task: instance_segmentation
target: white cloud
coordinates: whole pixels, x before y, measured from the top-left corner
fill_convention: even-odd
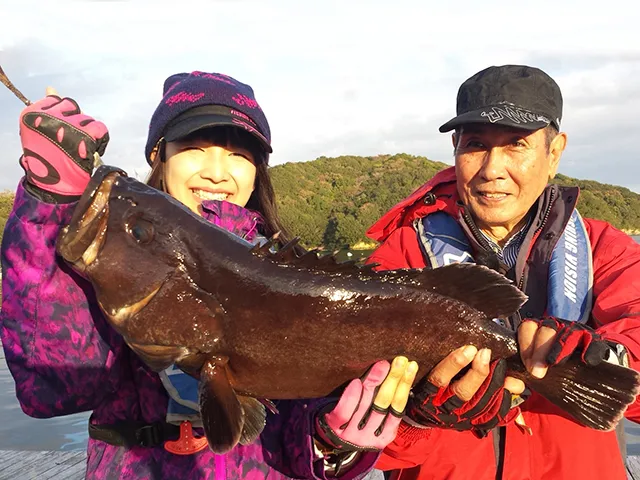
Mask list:
[[[45,85],[54,84],[62,94],[76,97],[85,111],[108,124],[112,139],[104,160],[131,169],[145,167],[143,152],[148,121],[159,97],[164,78],[178,71],[202,70],[224,72],[252,85],[271,125],[274,145],[273,164],[344,154],[413,153],[448,162],[452,156],[449,137],[438,133],[437,127],[454,115],[456,90],[464,79],[490,64],[527,63],[541,67],[557,79],[565,96],[564,124],[570,140],[561,171],[569,175],[626,185],[637,190],[640,165],[631,140],[636,129],[634,116],[640,105],[640,34],[631,15],[621,15],[631,3],[609,2],[606,9],[595,2],[541,0],[525,8],[506,1],[461,1],[454,4],[413,1],[345,1],[302,2],[298,1],[114,2],[23,2],[0,7],[0,63],[21,90],[34,100],[42,95]],[[19,178],[17,124],[20,105],[9,93],[0,91],[0,137],[3,141],[1,188],[13,188]]]

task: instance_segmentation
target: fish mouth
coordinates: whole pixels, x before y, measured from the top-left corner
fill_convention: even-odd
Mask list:
[[[108,309],[98,300],[100,307],[109,318],[110,321],[116,326],[120,326],[122,325],[139,312],[151,301],[163,286],[165,282],[162,282],[159,286],[152,290],[148,295],[137,301],[126,306],[115,309]]]
[[[96,171],[80,199],[75,209],[69,225],[62,229],[58,237],[56,247],[57,251],[65,260],[81,270],[85,268],[95,261],[104,242],[107,228],[109,199],[112,188],[118,177],[127,175],[122,170],[108,166],[101,166]]]

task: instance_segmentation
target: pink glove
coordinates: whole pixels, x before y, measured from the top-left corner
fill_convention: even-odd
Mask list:
[[[390,370],[390,364],[386,361],[378,361],[363,379],[353,379],[346,388],[335,407],[330,412],[331,405],[324,411],[319,412],[316,418],[316,432],[321,442],[330,447],[336,452],[359,451],[375,451],[384,449],[395,438],[403,413],[395,411],[390,407],[387,411],[373,404],[377,389],[385,379]]]
[[[27,181],[38,188],[54,194],[66,196],[80,196],[89,182],[94,163],[94,153],[103,154],[109,140],[107,126],[81,113],[78,105],[73,99],[50,95],[26,108],[20,114],[20,130],[23,152],[20,162],[26,173]]]

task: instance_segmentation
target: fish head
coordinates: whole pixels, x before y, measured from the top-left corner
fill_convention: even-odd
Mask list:
[[[151,301],[161,288],[164,282],[183,266],[189,250],[179,233],[184,225],[177,224],[175,219],[188,222],[191,215],[184,215],[186,207],[168,195],[130,177],[122,170],[109,166],[101,166],[96,171],[79,201],[68,226],[62,230],[57,240],[56,250],[66,262],[92,283],[100,306],[114,326],[124,323],[135,315]]]

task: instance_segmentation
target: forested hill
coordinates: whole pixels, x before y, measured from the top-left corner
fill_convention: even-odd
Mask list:
[[[300,237],[306,246],[324,246],[328,248],[339,248],[345,245],[355,245],[362,242],[371,243],[364,234],[368,227],[390,208],[447,165],[422,157],[401,154],[370,157],[344,156],[333,158],[321,157],[313,161],[291,163],[275,166],[270,169],[275,190],[278,197],[281,217],[291,233]]]
[[[275,166],[270,169],[277,194],[282,218],[293,234],[300,236],[305,247],[322,246],[332,249],[371,242],[364,235],[366,229],[395,204],[448,165],[422,157],[403,154],[368,157],[345,156],[334,158],[321,157],[313,161],[292,163]],[[581,187],[579,207],[583,216],[605,220],[630,233],[640,233],[640,196],[625,188],[558,175],[555,181],[563,185],[577,185]],[[0,193],[0,237],[13,202],[13,192]]]
[[[279,199],[280,210],[283,220],[293,233],[300,236],[306,246],[324,246],[331,249],[371,242],[364,235],[365,230],[395,204],[448,165],[422,157],[403,154],[368,157],[345,156],[334,158],[321,157],[313,161],[282,164],[271,168],[274,186]],[[578,206],[583,216],[605,220],[631,233],[640,233],[640,196],[626,188],[558,175],[554,181],[562,185],[577,185],[582,189]]]

